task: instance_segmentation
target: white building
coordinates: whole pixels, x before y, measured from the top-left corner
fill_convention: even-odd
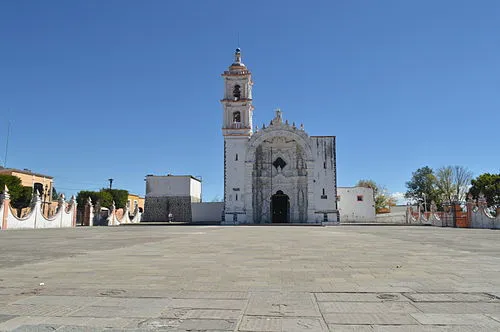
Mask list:
[[[191,204],[201,202],[201,181],[193,176],[187,175],[171,175],[159,176],[150,175],[146,176],[146,191],[144,213],[142,217],[142,221],[169,221],[169,214],[173,215],[174,220],[181,221],[192,221],[192,213]]]
[[[364,187],[337,187],[337,195],[338,207],[340,215],[340,222],[373,222],[376,220],[375,201],[374,203],[373,189]]]
[[[281,111],[277,110],[274,118],[268,127],[253,130],[252,80],[251,73],[242,62],[240,49],[236,49],[234,63],[222,74],[225,85],[223,103],[224,169],[224,224],[258,223],[309,223],[336,222],[338,218],[337,204],[335,136],[309,136],[304,130],[303,125],[298,126],[283,120]]]

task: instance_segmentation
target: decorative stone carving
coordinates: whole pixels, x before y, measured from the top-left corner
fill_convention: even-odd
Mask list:
[[[9,200],[10,198],[10,196],[8,188],[5,184],[4,187],[4,189],[2,193],[2,195],[1,195],[3,200]]]

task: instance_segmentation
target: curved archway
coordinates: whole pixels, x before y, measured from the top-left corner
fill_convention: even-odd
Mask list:
[[[270,205],[271,213],[271,223],[288,223],[290,219],[290,201],[289,196],[285,194],[279,189],[271,198],[271,207]]]

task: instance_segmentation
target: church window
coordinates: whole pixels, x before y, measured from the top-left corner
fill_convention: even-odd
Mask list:
[[[357,201],[363,201],[363,195],[357,195]]]
[[[327,196],[325,192],[325,190],[323,187],[322,192],[321,199],[327,199]]]
[[[240,100],[241,96],[241,92],[240,89],[241,89],[240,85],[235,85],[233,89],[233,96],[235,101]]]
[[[234,112],[233,115],[233,122],[236,123],[240,123],[241,121],[241,114],[238,110],[237,112]]]
[[[328,168],[327,167],[327,165],[326,160],[323,165],[324,169]]]
[[[235,195],[235,200],[238,201],[238,194]]]
[[[281,168],[281,170],[288,164],[280,157],[278,157],[273,163],[273,165],[276,169]]]
[[[235,157],[235,161],[238,161],[238,154],[236,153]]]

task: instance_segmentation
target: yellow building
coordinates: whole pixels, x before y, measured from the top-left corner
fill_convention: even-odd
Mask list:
[[[30,170],[26,169],[21,170],[12,168],[6,168],[0,167],[0,175],[10,175],[15,176],[21,179],[21,185],[23,186],[30,187],[39,192],[41,198],[44,205],[42,209],[44,213],[44,215],[49,216],[55,213],[55,210],[57,206],[57,201],[52,202],[53,181],[53,177],[39,173],[35,173]],[[26,213],[30,210],[26,208],[22,211],[21,215]]]
[[[6,168],[0,167],[0,174],[5,175],[10,175],[15,176],[21,179],[21,185],[33,188],[34,190],[38,190],[41,196],[42,200],[46,200],[50,201],[52,196],[53,184],[53,177],[50,176],[32,172],[31,170],[25,169],[21,170],[12,168]]]
[[[130,193],[129,192],[128,199],[128,203],[131,211],[134,211],[135,207],[138,206],[141,212],[144,210],[144,204],[145,200],[144,197],[142,197],[138,195]]]

